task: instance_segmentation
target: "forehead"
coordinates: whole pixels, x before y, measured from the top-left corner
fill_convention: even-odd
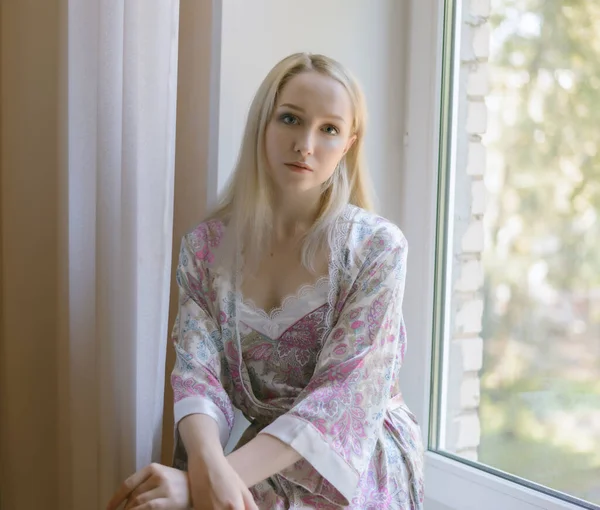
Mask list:
[[[340,82],[328,76],[315,72],[305,72],[291,78],[280,93],[277,102],[277,106],[286,103],[290,103],[301,108],[314,115],[335,115],[340,116],[347,120],[351,120],[353,111],[351,99],[347,90]]]

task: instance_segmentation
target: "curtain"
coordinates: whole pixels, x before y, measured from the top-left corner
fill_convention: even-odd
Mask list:
[[[218,188],[218,146],[220,98],[222,0],[203,1],[181,2],[180,9],[177,109],[177,126],[173,228],[173,253],[178,255],[182,236],[200,222],[208,208],[216,204]],[[162,463],[168,464],[172,461],[173,443],[173,393],[168,380],[175,358],[173,349],[169,348],[167,352],[163,433]],[[173,274],[171,281],[170,325],[176,319],[179,290]]]
[[[0,507],[12,510],[102,510],[113,491],[129,474],[152,461],[170,461],[172,442],[172,399],[165,376],[170,372],[168,334],[175,312],[173,267],[182,234],[200,220],[210,199],[214,202],[217,190],[221,1],[181,2],[174,0],[22,0],[0,2],[1,95],[0,163],[1,248],[0,457]],[[177,172],[174,180],[175,148]]]
[[[175,0],[68,0],[63,11],[67,37],[63,42],[64,68],[64,163],[60,182],[62,249],[61,294],[67,299],[61,313],[62,345],[59,353],[61,398],[60,415],[64,425],[59,432],[61,462],[62,508],[101,509],[122,480],[143,465],[160,460],[165,357],[168,333],[169,288],[171,276],[179,2]]]

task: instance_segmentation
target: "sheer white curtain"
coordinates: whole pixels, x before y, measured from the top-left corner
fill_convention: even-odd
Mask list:
[[[59,356],[60,415],[62,426],[59,433],[61,509],[102,509],[115,487],[132,471],[154,460],[160,460],[165,356],[167,347],[169,296],[171,273],[179,1],[175,0],[63,0],[63,21],[66,25],[63,53],[64,158],[60,183],[61,285],[65,301],[60,313],[61,345]]]

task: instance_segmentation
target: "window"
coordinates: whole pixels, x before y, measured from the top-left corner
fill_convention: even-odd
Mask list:
[[[555,503],[594,509],[600,502],[600,5],[596,0],[446,0],[442,59],[440,135],[434,299],[432,389],[429,448],[453,466],[466,466],[508,486],[523,486]]]

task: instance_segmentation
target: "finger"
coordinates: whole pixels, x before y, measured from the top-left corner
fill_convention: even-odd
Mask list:
[[[151,476],[152,472],[151,466],[146,466],[146,467],[127,478],[121,485],[111,499],[107,506],[107,510],[116,510],[120,505],[136,487],[142,483]]]
[[[157,479],[151,475],[148,479],[136,487],[129,495],[127,499],[127,503],[125,506],[124,510],[129,510],[139,503],[134,504],[134,501],[140,496],[151,491],[159,486]]]
[[[245,507],[245,510],[259,510],[259,509],[255,502],[251,492],[247,489],[242,493]]]
[[[128,510],[139,510],[142,508],[155,508],[154,506],[147,506],[150,505],[156,505],[161,504],[169,501],[165,497],[164,491],[162,487],[158,487],[154,489],[139,495],[134,498],[130,498],[128,505],[131,505],[125,508]],[[162,508],[161,506],[157,506],[156,508]]]

